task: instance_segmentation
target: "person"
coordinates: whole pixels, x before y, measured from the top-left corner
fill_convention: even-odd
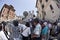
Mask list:
[[[52,28],[52,24],[50,23],[48,23],[49,30],[50,29]]]
[[[2,24],[0,22],[0,40],[8,40],[5,34],[4,35],[4,31],[2,29]]]
[[[57,35],[58,33],[57,38],[59,40],[60,40],[60,23],[57,23]]]
[[[48,39],[47,35],[48,37],[48,29],[47,22],[44,22],[43,25],[44,25],[42,29],[42,40],[47,40]]]
[[[49,27],[48,34],[48,39],[50,40],[51,38],[50,39],[52,28],[52,23],[48,22],[48,29]]]
[[[23,38],[21,39],[26,40],[30,40],[30,36],[31,32],[30,27],[30,23],[28,22],[26,22],[26,27],[23,31],[22,34]]]
[[[33,23],[35,27],[32,35],[31,36],[32,40],[40,40],[41,29],[42,29],[38,19],[36,19],[38,18],[34,19]]]
[[[19,20],[19,24],[18,25],[20,26],[18,26],[20,30],[20,39],[22,40],[23,38],[22,39],[22,34],[23,30],[26,30],[24,29],[28,27],[24,24],[23,25],[23,21],[21,20]]]
[[[10,37],[9,35],[10,39],[11,40],[12,37],[12,40],[21,40],[20,37],[20,30],[18,26],[20,26],[17,24],[19,24],[17,20],[14,20],[12,24],[11,22],[10,29]]]
[[[27,27],[23,24],[20,24],[19,22],[20,33],[22,33],[22,31]]]
[[[2,28],[7,38],[8,38],[7,35],[7,33],[8,35],[7,30],[5,30],[6,26],[6,22],[4,20],[2,23],[3,28]]]
[[[8,22],[5,27],[5,31],[7,31],[7,36],[8,40],[13,40],[13,37],[11,36],[13,24],[10,22]]]

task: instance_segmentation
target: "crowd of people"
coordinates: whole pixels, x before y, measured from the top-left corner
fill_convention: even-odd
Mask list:
[[[55,23],[52,23],[48,21],[41,21],[41,20],[39,20],[38,18],[36,18],[28,22],[25,22],[24,24],[22,23],[23,21],[22,20],[18,21],[18,20],[14,20],[12,22],[5,22],[4,21],[0,23],[0,40],[53,40],[54,38],[57,38],[57,40],[60,40],[60,23],[57,23],[55,22]],[[55,37],[53,38],[53,37]]]

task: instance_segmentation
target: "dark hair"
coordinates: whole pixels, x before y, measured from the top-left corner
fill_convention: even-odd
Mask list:
[[[28,22],[27,21],[25,25],[28,27],[30,27],[30,23]]]
[[[57,25],[57,22],[54,22],[53,25]]]
[[[35,17],[35,15],[32,16]]]
[[[0,32],[2,29],[2,23],[0,23]]]
[[[33,22],[38,23],[39,23],[39,19],[37,18],[33,20]]]
[[[14,26],[18,26],[18,21],[16,20],[13,21]]]
[[[2,23],[4,27],[6,26],[6,22],[4,20]]]

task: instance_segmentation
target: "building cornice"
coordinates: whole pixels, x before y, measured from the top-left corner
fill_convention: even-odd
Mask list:
[[[15,11],[14,7],[11,5],[10,4],[10,9],[13,11]]]
[[[36,8],[37,6],[38,0],[36,0]]]

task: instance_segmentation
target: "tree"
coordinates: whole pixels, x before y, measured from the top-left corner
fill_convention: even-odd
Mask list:
[[[28,16],[28,12],[26,11],[24,11],[23,14],[26,18]]]

